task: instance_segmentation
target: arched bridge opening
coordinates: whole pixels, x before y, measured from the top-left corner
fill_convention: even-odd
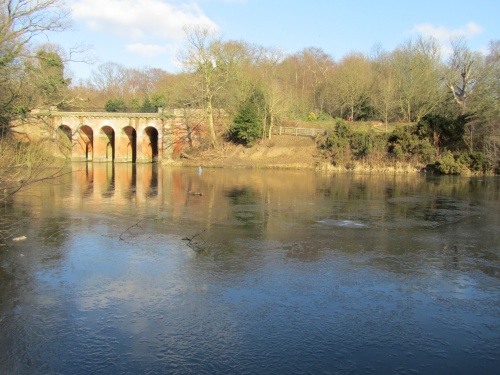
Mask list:
[[[144,162],[154,162],[158,161],[159,153],[159,132],[155,127],[149,126],[145,128],[143,137],[142,158]]]
[[[136,162],[137,156],[137,133],[135,129],[130,126],[126,126],[121,130],[120,135],[117,139],[115,144],[116,148],[115,162]]]
[[[114,161],[115,155],[115,133],[114,129],[110,126],[105,125],[101,128],[98,134],[95,138],[94,145],[95,148],[94,161],[100,161],[107,162]]]
[[[94,137],[93,130],[90,126],[86,125],[81,125],[75,134],[75,138],[73,141],[72,154],[72,158],[76,160],[85,161],[89,161],[93,160],[93,155]]]
[[[56,150],[56,153],[62,155],[66,157],[70,156],[72,151],[72,131],[70,127],[66,125],[60,125],[57,129],[56,136],[57,140],[58,150]]]

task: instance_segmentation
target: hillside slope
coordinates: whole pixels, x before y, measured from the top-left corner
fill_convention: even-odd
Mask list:
[[[309,137],[305,137],[287,136],[283,135],[274,137],[270,140],[262,141],[258,144],[252,147],[246,147],[225,142],[219,151],[207,151],[191,153],[181,160],[183,165],[188,166],[227,167],[256,168],[293,168],[308,169],[315,168],[319,159],[317,147],[313,139]]]

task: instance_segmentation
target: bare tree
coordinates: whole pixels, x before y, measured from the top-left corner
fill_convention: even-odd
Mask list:
[[[376,111],[382,118],[385,124],[386,133],[389,120],[395,113],[398,105],[396,83],[396,75],[386,54],[380,54],[374,63],[374,72],[376,79],[374,79],[374,86],[372,92],[372,99],[371,101]]]
[[[459,105],[461,114],[465,114],[467,111],[467,101],[470,95],[473,91],[477,83],[478,75],[482,69],[482,63],[483,59],[480,53],[474,52],[468,48],[464,39],[460,38],[452,41],[452,45],[453,51],[448,63],[446,78],[447,85],[453,95],[455,102]]]
[[[62,68],[62,61],[56,53],[45,52],[36,56],[37,51],[29,49],[29,45],[35,37],[53,32],[64,31],[69,25],[68,13],[62,0],[0,0],[0,143],[0,156],[2,173],[2,179],[8,187],[2,199],[6,199],[21,188],[47,177],[41,175],[41,170],[49,164],[45,157],[51,148],[42,142],[20,143],[19,139],[11,135],[13,126],[18,125],[13,120],[22,119],[28,114],[32,105],[36,105],[37,101],[29,94],[33,92],[33,86],[29,81],[30,75],[29,68],[34,58],[53,63],[60,66],[55,70]],[[55,77],[57,72],[52,71],[44,78]],[[51,80],[47,80],[39,83],[46,83]]]
[[[263,94],[266,108],[262,109],[264,136],[270,139],[272,136],[273,130],[276,125],[277,121],[285,112],[291,101],[291,90],[287,90],[287,86],[282,73],[282,63],[285,58],[285,51],[278,49],[268,49],[263,52],[261,60],[258,65],[259,79],[259,86]]]
[[[8,124],[12,118],[29,110],[30,98],[23,97],[27,84],[27,75],[25,69],[25,60],[35,57],[29,47],[30,42],[37,36],[51,32],[62,31],[69,27],[68,14],[61,0],[40,0],[36,1],[24,0],[0,0],[0,102],[1,134],[8,128]]]
[[[28,43],[34,38],[47,32],[62,31],[69,27],[69,21],[68,12],[62,0],[39,0],[35,1],[27,0],[0,0],[0,64],[4,65],[9,63],[16,58],[22,56]]]
[[[127,70],[123,65],[112,62],[108,62],[98,66],[97,70],[93,70],[91,74],[91,85],[97,90],[109,96],[117,98],[123,98],[126,90],[125,84],[126,82]]]
[[[356,115],[356,110],[360,110],[367,101],[370,95],[370,91],[372,86],[372,69],[371,64],[367,58],[363,55],[358,53],[352,53],[346,57],[340,62],[335,71],[334,84],[336,91],[341,98],[344,106],[349,110],[349,117],[354,119]]]
[[[411,122],[417,122],[434,109],[441,103],[440,70],[440,58],[439,49],[435,40],[418,38],[417,40],[410,40],[397,48],[391,55],[391,62],[396,76],[398,92],[399,107],[400,113],[404,121]]]
[[[202,26],[191,26],[184,29],[187,40],[187,49],[181,56],[181,61],[186,70],[194,74],[199,77],[207,115],[207,119],[210,135],[210,142],[213,147],[217,148],[218,144],[214,126],[213,105],[215,97],[228,79],[226,68],[221,60],[221,48],[222,42],[220,37],[215,30]]]

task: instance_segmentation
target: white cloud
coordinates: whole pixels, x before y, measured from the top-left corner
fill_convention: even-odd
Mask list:
[[[162,38],[170,40],[178,40],[184,37],[183,26],[192,24],[203,25],[217,29],[216,24],[208,18],[197,4],[193,2],[181,4],[175,4],[162,0],[75,0],[70,5],[73,18],[84,22],[89,29],[110,33],[134,40],[157,38]]]
[[[146,57],[153,57],[170,52],[171,48],[165,46],[150,44],[135,43],[133,44],[129,44],[126,46],[126,50]]]
[[[429,23],[416,24],[410,33],[419,34],[425,37],[433,37],[437,41],[441,48],[442,53],[445,57],[451,53],[451,40],[458,38],[462,38],[469,39],[480,34],[484,31],[481,26],[473,22],[468,22],[465,26],[455,29],[449,29],[443,26],[437,27]]]
[[[419,24],[414,27],[413,31],[427,37],[433,37],[437,40],[441,42],[445,42],[450,40],[450,39],[462,37],[465,38],[470,38],[483,32],[483,28],[477,24],[473,22],[469,22],[466,26],[455,29],[449,29],[443,26],[437,27],[429,23]]]

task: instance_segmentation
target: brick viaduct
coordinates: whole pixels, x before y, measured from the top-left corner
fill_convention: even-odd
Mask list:
[[[158,113],[124,113],[102,112],[67,112],[53,111],[37,114],[49,119],[52,129],[58,129],[72,141],[71,160],[76,161],[111,162],[131,162],[144,163],[168,159],[178,153],[185,142],[187,133],[190,127],[186,125],[186,118],[182,111],[178,110],[168,113],[160,109]]]

